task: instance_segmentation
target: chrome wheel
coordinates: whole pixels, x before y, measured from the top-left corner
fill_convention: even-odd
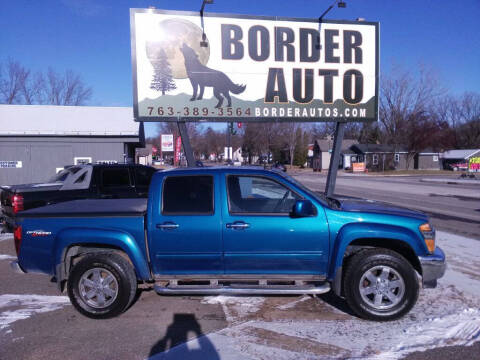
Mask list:
[[[364,302],[373,308],[380,310],[384,310],[392,308],[401,302],[405,292],[405,283],[402,277],[396,270],[388,266],[383,265],[373,267],[366,271],[362,276],[360,280],[359,287],[360,294]]]
[[[79,295],[85,303],[94,308],[104,308],[109,306],[114,302],[117,297],[119,289],[117,280],[111,272],[103,268],[96,267],[88,270],[81,277],[79,283]]]

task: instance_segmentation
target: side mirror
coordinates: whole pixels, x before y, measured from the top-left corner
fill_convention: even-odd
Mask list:
[[[309,217],[317,215],[316,214],[316,209],[312,202],[309,200],[297,200],[295,204],[292,209],[291,216],[295,218]]]

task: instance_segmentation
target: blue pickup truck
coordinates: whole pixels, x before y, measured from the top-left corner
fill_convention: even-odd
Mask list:
[[[284,173],[249,167],[205,167],[170,170],[153,174],[148,199],[132,199],[76,200],[23,211],[18,214],[14,238],[18,259],[11,264],[16,271],[45,273],[51,275],[61,291],[67,290],[72,303],[79,312],[91,318],[106,318],[115,316],[126,310],[134,299],[138,284],[151,284],[159,294],[320,294],[333,290],[336,295],[344,298],[355,313],[366,319],[385,321],[401,317],[413,307],[419,294],[420,286],[435,287],[437,279],[443,276],[446,266],[444,253],[435,244],[435,233],[425,214],[376,202],[327,198],[315,193]]]

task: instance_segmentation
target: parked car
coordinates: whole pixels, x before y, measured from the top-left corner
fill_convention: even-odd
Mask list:
[[[167,170],[153,175],[148,199],[76,200],[33,209],[19,213],[14,234],[14,240],[18,259],[10,264],[18,271],[39,272],[51,275],[61,290],[66,289],[73,305],[81,313],[92,318],[106,318],[118,315],[128,308],[134,300],[138,282],[155,283],[154,288],[159,294],[320,294],[333,290],[336,295],[344,297],[353,311],[363,318],[384,321],[402,317],[413,307],[419,294],[419,283],[426,287],[435,287],[438,278],[442,277],[446,268],[444,252],[435,245],[435,232],[424,213],[375,202],[327,198],[311,191],[295,180],[282,172],[250,167],[206,167]]]
[[[280,161],[279,163],[278,161],[274,163],[273,168],[274,168],[280,171],[287,172],[287,169],[285,165],[280,163]]]
[[[40,183],[5,186],[0,187],[0,202],[5,225],[8,230],[12,230],[15,216],[21,211],[55,203],[77,199],[94,198],[126,198],[147,197],[149,184],[152,176],[156,169],[148,166],[129,164],[95,164],[93,165],[84,165],[68,166],[46,182]]]
[[[464,163],[457,163],[449,164],[450,169],[454,171],[467,171],[468,169],[468,163],[466,162]]]

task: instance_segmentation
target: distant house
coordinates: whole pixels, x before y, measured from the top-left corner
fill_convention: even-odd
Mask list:
[[[333,150],[333,146],[334,138],[329,136],[328,138],[316,140],[320,148],[320,168],[323,170],[328,170],[329,168],[331,156]],[[341,153],[347,152],[352,145],[358,143],[358,141],[351,139],[344,139],[342,142]],[[314,144],[310,144],[308,150],[309,166],[311,167],[312,160],[313,154],[313,150]],[[341,163],[342,168],[343,167]]]
[[[473,158],[480,157],[480,149],[459,149],[457,150],[450,150],[443,152],[440,156],[443,169],[452,170],[467,170],[469,161]]]
[[[414,164],[413,168],[417,170],[441,170],[442,166],[441,161],[439,161],[440,153],[434,151],[430,149],[426,149],[414,156]]]
[[[391,145],[379,144],[353,144],[344,154],[344,165],[348,164],[348,162],[353,163],[365,163],[365,167],[370,171],[401,170],[407,169],[407,152],[404,148]]]

